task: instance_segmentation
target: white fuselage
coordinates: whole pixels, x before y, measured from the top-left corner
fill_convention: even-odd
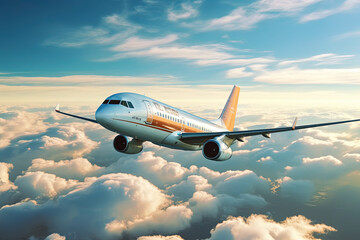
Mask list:
[[[109,96],[97,110],[95,115],[96,121],[104,127],[114,132],[144,141],[149,141],[159,145],[176,149],[191,150],[198,150],[202,148],[202,145],[193,145],[184,143],[179,140],[179,134],[182,132],[215,132],[226,131],[226,128],[212,122],[166,104],[160,102],[145,96],[133,93],[120,93]]]

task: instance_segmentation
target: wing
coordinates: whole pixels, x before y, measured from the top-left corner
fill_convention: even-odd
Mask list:
[[[96,120],[92,119],[79,116],[67,113],[60,111],[59,104],[57,104],[55,110],[58,113],[69,116],[77,118],[88,121],[96,123],[99,123]]]
[[[296,126],[297,118],[296,118],[292,126],[293,127],[282,127],[278,128],[260,129],[255,130],[235,131],[214,132],[208,133],[182,133],[180,139],[182,141],[189,144],[204,144],[208,140],[219,136],[224,135],[230,138],[235,139],[242,141],[242,138],[245,137],[258,135],[262,135],[269,138],[271,133],[276,133],[281,132],[298,130],[332,125],[341,124],[360,121],[360,119],[349,120],[343,121],[315,124]]]

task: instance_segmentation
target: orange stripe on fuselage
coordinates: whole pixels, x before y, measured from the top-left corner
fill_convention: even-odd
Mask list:
[[[142,123],[125,120],[115,118],[115,120],[136,124],[148,127],[159,130],[165,131],[169,133],[182,130],[182,124],[177,122],[172,121],[168,119],[164,118],[155,115],[154,114],[153,119],[151,124],[142,124]],[[189,126],[188,126],[184,124],[184,128],[183,132],[204,132],[200,130]]]
[[[129,121],[115,118],[113,119],[116,120],[130,123],[134,124],[148,127],[159,130],[169,132],[167,133],[171,133],[174,131],[172,131],[158,127],[147,124],[143,124],[138,122]]]
[[[165,129],[172,131],[172,132],[177,131],[181,131],[182,129],[183,124],[178,122],[172,121],[168,119],[155,115],[154,114],[152,123],[151,125]],[[188,126],[185,123],[183,132],[203,132],[202,130]]]

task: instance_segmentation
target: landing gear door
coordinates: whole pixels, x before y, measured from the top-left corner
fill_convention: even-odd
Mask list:
[[[153,119],[153,110],[151,105],[149,101],[145,100],[144,101],[147,111],[147,118],[145,122],[145,123],[150,124],[152,123]]]

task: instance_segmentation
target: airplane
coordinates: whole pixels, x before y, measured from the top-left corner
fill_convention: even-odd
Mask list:
[[[234,131],[235,120],[240,90],[239,86],[234,86],[219,118],[215,120],[210,121],[143,95],[128,92],[118,93],[107,97],[97,110],[95,114],[95,119],[87,118],[60,111],[59,104],[56,105],[55,112],[99,124],[109,130],[119,134],[114,138],[113,145],[116,151],[128,154],[135,154],[140,153],[143,149],[143,141],[149,141],[158,145],[174,149],[189,150],[195,151],[201,150],[204,157],[209,160],[222,161],[230,159],[232,155],[232,151],[231,146],[237,141],[244,141],[245,137],[260,135],[269,138],[274,133],[290,131],[360,121],[360,119],[297,126],[297,117],[291,126],[285,127],[252,130]]]

